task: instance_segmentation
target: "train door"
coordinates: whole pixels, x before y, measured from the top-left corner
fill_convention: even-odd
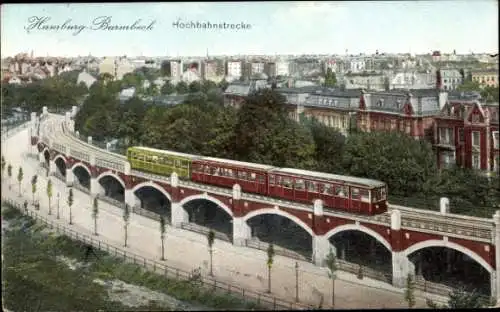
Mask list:
[[[359,188],[350,186],[352,187],[349,187],[350,191],[350,196],[349,196],[351,212],[355,213],[359,213],[361,210],[360,193]]]
[[[294,178],[286,176],[284,177],[282,177],[282,183],[283,197],[287,199],[292,200],[294,199]]]
[[[269,174],[269,192],[268,194],[273,197],[283,198],[283,195],[281,183],[281,176],[272,174]]]
[[[307,201],[307,196],[306,183],[304,179],[296,178],[294,180],[294,199],[300,201]]]

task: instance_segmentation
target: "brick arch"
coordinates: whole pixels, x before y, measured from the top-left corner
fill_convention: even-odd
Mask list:
[[[53,160],[54,162],[55,164],[55,162],[58,158],[62,158],[63,162],[64,160],[65,166],[68,162],[65,156],[61,154],[59,154],[55,156]]]
[[[250,212],[243,217],[243,220],[246,222],[253,217],[265,214],[275,214],[289,219],[293,221],[302,228],[313,237],[315,235],[311,227],[310,227],[303,221],[299,218],[285,211],[279,209],[267,208],[263,208],[265,209],[260,209]]]
[[[430,247],[444,247],[456,250],[470,257],[478,263],[491,274],[494,270],[493,267],[483,259],[483,258],[473,251],[463,246],[453,242],[441,240],[437,240],[433,239],[434,240],[428,240],[417,243],[409,247],[403,251],[405,256],[407,257],[413,253],[418,250]]]
[[[96,179],[96,181],[98,181],[105,176],[110,176],[114,178],[122,185],[124,189],[126,189],[126,185],[124,181],[121,178],[121,177],[114,173],[110,171],[104,171],[106,172],[102,172]]]
[[[45,145],[40,141],[37,142],[37,147],[39,152],[43,152],[43,151],[45,147]]]
[[[170,202],[172,202],[171,195],[162,187],[156,183],[150,181],[146,181],[135,185],[132,189],[132,193],[134,193],[141,188],[146,186],[151,187],[157,190],[163,194]]]
[[[75,168],[76,170],[76,167],[82,167],[86,170],[90,177],[92,177],[92,175],[90,169],[82,162],[76,162],[70,167],[72,168],[70,168],[73,173]]]
[[[49,154],[50,157],[50,149],[49,148],[45,146],[41,152],[44,156],[45,158],[45,152],[47,151]]]
[[[216,204],[220,207],[228,214],[232,217],[234,217],[232,210],[225,204],[216,198],[215,198],[204,193],[202,194],[192,195],[185,198],[180,201],[179,204],[181,207],[185,204],[191,201],[199,199],[203,199],[208,200]]]
[[[371,229],[360,224],[346,224],[334,228],[325,234],[325,237],[328,239],[334,235],[344,231],[359,231],[364,233],[374,238],[386,248],[387,250],[392,252],[392,247],[390,243],[382,236],[378,233]]]

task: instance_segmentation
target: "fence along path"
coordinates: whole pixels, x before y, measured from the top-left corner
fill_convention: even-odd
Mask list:
[[[125,261],[143,266],[144,269],[160,274],[168,278],[187,281],[192,281],[207,289],[211,289],[225,292],[236,296],[244,300],[254,301],[258,304],[277,310],[286,310],[290,309],[297,310],[309,309],[313,308],[312,306],[284,300],[268,294],[247,290],[241,287],[224,282],[218,281],[216,279],[200,275],[194,271],[190,272],[177,268],[173,267],[157,261],[149,259],[134,253],[126,251],[118,247],[95,238],[89,235],[83,234],[44,217],[34,211],[30,210],[25,211],[20,203],[11,199],[2,197],[2,201],[9,204],[17,209],[22,213],[46,225],[60,233],[70,238],[92,246],[111,255],[123,258]]]

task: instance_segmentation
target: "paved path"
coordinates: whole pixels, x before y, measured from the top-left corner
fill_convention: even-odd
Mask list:
[[[41,203],[40,213],[55,221],[57,203],[56,194],[60,192],[61,222],[69,219],[69,210],[67,204],[67,189],[64,183],[53,176],[54,196],[52,200],[52,216],[48,216],[48,198],[46,194],[46,183],[45,170],[40,168],[37,159],[27,157],[27,150],[35,151],[35,147],[28,147],[29,131],[25,129],[9,139],[8,147],[4,152],[7,161],[13,164],[12,188],[9,190],[7,177],[2,182],[2,195],[22,201],[26,198],[30,203],[32,198],[30,179],[35,172],[39,175],[38,190],[35,196]],[[214,245],[214,272],[218,280],[231,282],[256,291],[265,291],[267,287],[266,251],[234,246],[227,242],[217,240]],[[335,303],[336,308],[404,308],[406,304],[403,299],[403,291],[388,284],[367,278],[360,281],[352,274],[345,272],[337,272]],[[166,256],[168,265],[188,271],[201,266],[203,274],[207,274],[209,256],[205,236],[168,226],[166,237]],[[151,259],[159,260],[161,255],[161,242],[158,222],[132,213],[129,228],[129,246],[127,250]],[[324,306],[331,305],[331,282],[328,278],[326,269],[317,267],[310,263],[299,261],[300,268],[299,279],[299,292],[301,301],[318,305],[320,293],[324,295]],[[124,235],[122,214],[121,209],[100,200],[100,209],[98,221],[99,240],[122,247]],[[272,291],[274,295],[292,301],[295,297],[295,260],[276,255],[272,275]],[[94,222],[91,216],[91,200],[88,195],[74,188],[73,222],[75,230],[87,235],[93,233]],[[21,193],[23,198],[19,198],[17,179],[18,164],[22,164],[25,173]],[[424,295],[417,290],[417,307],[426,307]],[[434,300],[441,298],[433,295]]]

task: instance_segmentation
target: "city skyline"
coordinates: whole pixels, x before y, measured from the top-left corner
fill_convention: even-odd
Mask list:
[[[131,56],[188,56],[214,55],[259,54],[352,54],[381,52],[426,54],[436,49],[448,54],[455,50],[458,54],[475,53],[498,53],[498,6],[495,1],[479,1],[393,2],[329,2],[313,3],[309,2],[231,3],[169,3],[85,4],[3,4],[1,13],[2,39],[2,58],[20,53],[34,52],[34,56],[82,56],[90,54],[96,56],[126,55]],[[199,23],[251,25],[243,29],[201,29],[176,28],[173,23],[189,24],[190,20]],[[145,30],[102,30],[97,22],[90,28],[96,19],[102,23],[105,16],[109,16],[110,25],[133,25],[145,28]],[[66,23],[66,29],[36,29],[41,25],[60,26]],[[81,24],[85,29],[74,28]]]

